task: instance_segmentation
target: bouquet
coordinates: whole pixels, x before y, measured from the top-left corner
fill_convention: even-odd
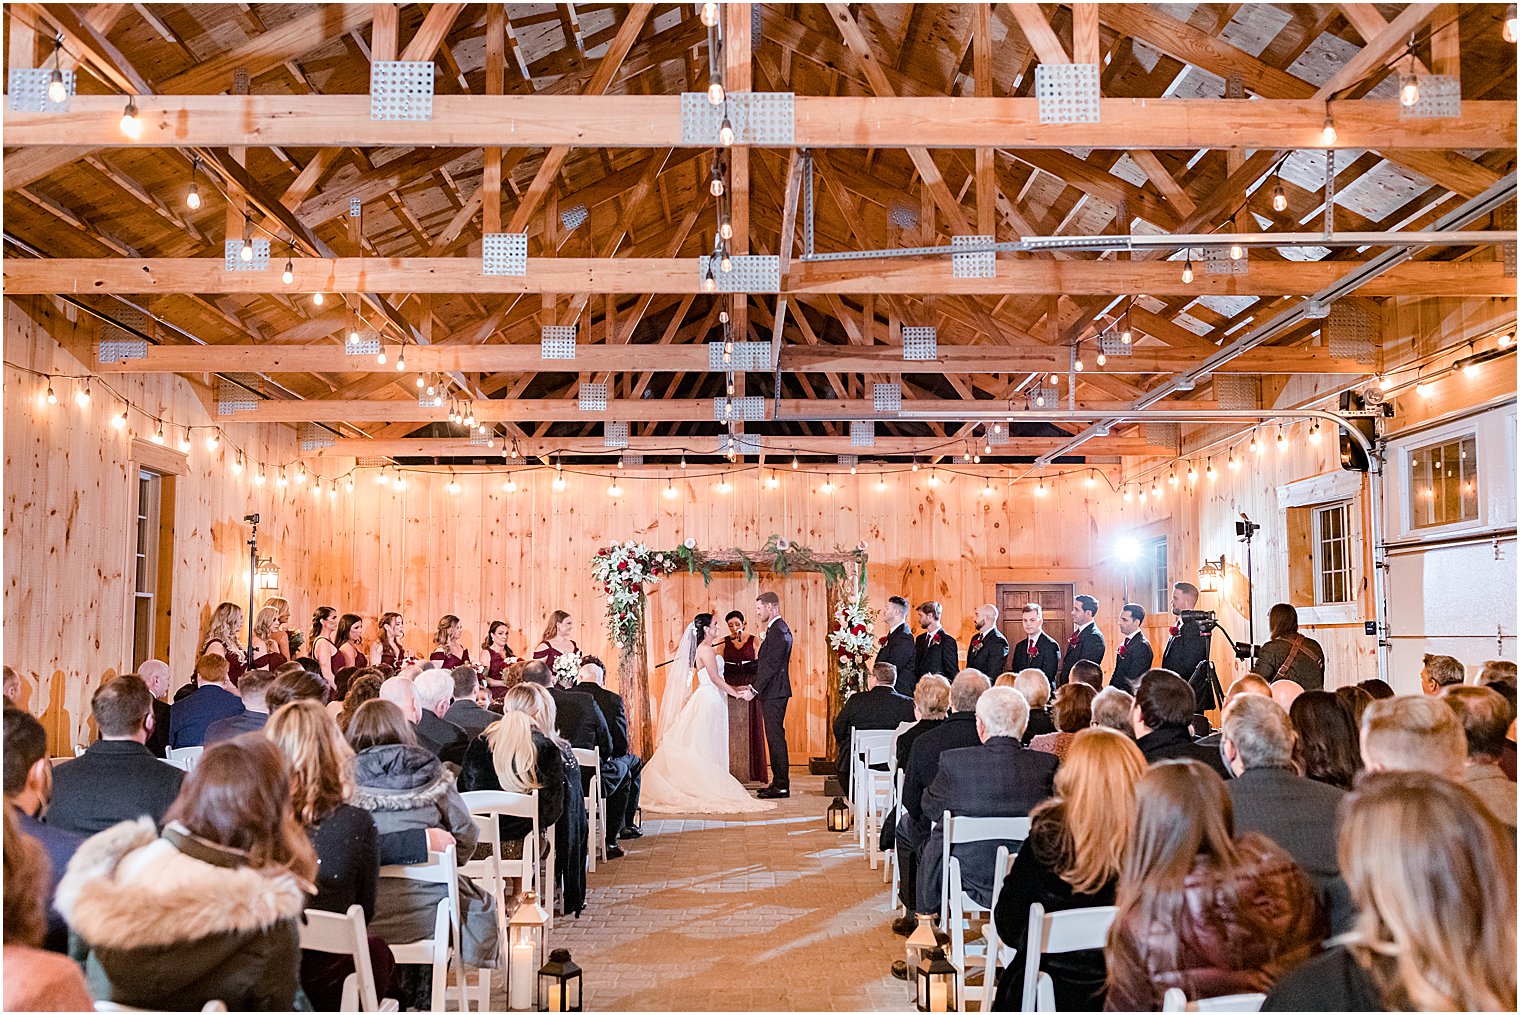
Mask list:
[[[872,631],[875,615],[870,609],[864,594],[842,601],[836,609],[828,639],[831,648],[838,655],[841,691],[847,695],[866,686],[871,660],[878,646]]]
[[[555,659],[551,667],[552,674],[557,685],[561,687],[569,687],[577,681],[582,662],[579,653],[563,653]]]
[[[651,551],[645,544],[628,541],[599,549],[592,560],[592,575],[600,585],[606,598],[606,619],[614,642],[624,651],[631,649],[637,638],[641,600],[644,585],[654,583],[677,570],[678,562],[673,553]]]

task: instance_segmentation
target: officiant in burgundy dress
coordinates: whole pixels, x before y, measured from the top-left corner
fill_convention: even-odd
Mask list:
[[[753,681],[758,650],[758,640],[745,631],[746,619],[740,611],[732,611],[724,618],[730,633],[721,640],[719,650],[724,663],[724,680],[732,686],[749,686]],[[749,770],[746,778],[761,782],[767,779],[765,740],[761,707],[757,697],[747,703],[749,715]]]

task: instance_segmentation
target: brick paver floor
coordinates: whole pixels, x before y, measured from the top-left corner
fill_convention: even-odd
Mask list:
[[[580,919],[560,918],[550,936],[550,947],[567,947],[584,971],[588,1011],[724,1011],[741,1010],[910,1011],[905,984],[890,977],[890,962],[902,954],[902,939],[890,932],[889,888],[857,847],[854,833],[829,833],[825,827],[821,777],[793,779],[793,796],[771,812],[727,816],[645,816],[643,838],[625,844],[629,855],[599,866],[589,881],[588,905]]]

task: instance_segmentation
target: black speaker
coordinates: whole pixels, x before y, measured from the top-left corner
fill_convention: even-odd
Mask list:
[[[1344,471],[1369,472],[1370,462],[1361,445],[1354,441],[1343,426],[1338,429],[1340,465]],[[1342,412],[1365,411],[1368,405],[1360,392],[1348,391],[1340,394],[1339,407]],[[1376,438],[1375,419],[1371,416],[1358,416],[1349,421],[1371,444]]]

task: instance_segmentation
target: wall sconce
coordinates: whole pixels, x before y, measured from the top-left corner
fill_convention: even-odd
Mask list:
[[[258,560],[256,571],[256,588],[262,591],[279,591],[279,569],[271,557],[265,557]]]
[[[1219,592],[1224,585],[1226,561],[1223,554],[1218,560],[1210,560],[1205,558],[1198,571],[1200,592]]]

